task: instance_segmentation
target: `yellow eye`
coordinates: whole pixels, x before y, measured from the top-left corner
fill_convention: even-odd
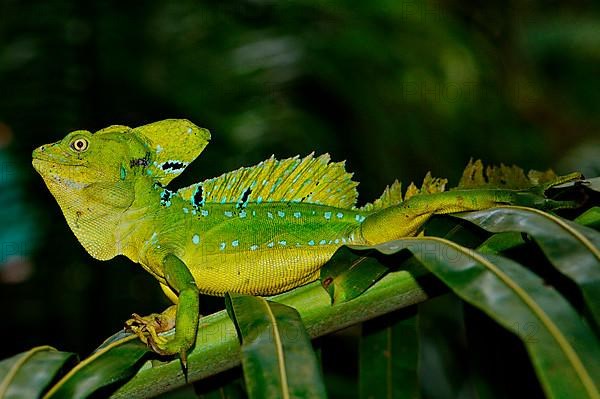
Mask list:
[[[71,148],[76,151],[79,152],[83,152],[87,150],[89,145],[89,141],[83,138],[80,138],[75,140],[71,143]]]

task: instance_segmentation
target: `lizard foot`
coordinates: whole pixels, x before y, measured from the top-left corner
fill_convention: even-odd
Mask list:
[[[159,314],[155,313],[143,317],[137,314],[132,314],[132,318],[125,322],[125,330],[131,332],[139,337],[141,341],[148,345],[157,353],[164,355],[169,355],[175,353],[168,348],[169,339],[159,334],[175,327],[176,306],[171,306],[162,313]]]

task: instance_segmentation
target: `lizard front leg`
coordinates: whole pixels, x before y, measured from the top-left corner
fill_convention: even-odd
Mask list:
[[[170,254],[163,258],[163,270],[169,288],[178,295],[177,304],[170,307],[162,313],[143,317],[134,314],[132,319],[126,322],[127,329],[135,333],[156,352],[164,355],[179,354],[184,365],[186,365],[187,357],[187,351],[193,346],[196,336],[199,317],[199,293],[194,279],[184,262],[174,255]],[[173,327],[175,325],[175,334],[173,338],[168,339],[157,334]]]

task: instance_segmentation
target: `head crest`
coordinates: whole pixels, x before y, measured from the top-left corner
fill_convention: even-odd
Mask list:
[[[147,171],[160,185],[166,185],[172,180],[181,174],[190,163],[203,151],[210,139],[210,134],[208,130],[197,126],[185,119],[167,119],[131,129],[131,132],[147,145],[149,155],[146,160]]]

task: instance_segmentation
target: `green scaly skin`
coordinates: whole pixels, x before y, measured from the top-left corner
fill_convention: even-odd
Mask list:
[[[548,186],[526,190],[468,189],[415,195],[403,202],[382,198],[380,206],[362,209],[353,206],[356,197],[355,186],[341,164],[330,164],[326,156],[278,161],[272,159],[246,170],[256,175],[237,175],[200,183],[206,193],[193,186],[173,193],[163,188],[200,154],[210,139],[210,133],[185,120],[165,120],[133,129],[123,126],[112,126],[92,134],[87,131],[74,131],[59,142],[37,148],[33,154],[33,164],[56,199],[69,225],[81,243],[94,258],[106,260],[121,254],[140,264],[158,280],[166,294],[176,304],[162,313],[143,317],[134,314],[126,326],[160,354],[179,354],[185,365],[186,353],[194,345],[199,315],[198,294],[223,295],[228,292],[262,295],[276,294],[317,279],[320,267],[344,244],[375,244],[417,234],[430,215],[483,209],[503,204],[513,204],[549,209],[570,205],[545,199],[543,193]],[[175,326],[175,336],[169,340],[158,334]],[[579,178],[578,173],[558,180],[554,184]]]

